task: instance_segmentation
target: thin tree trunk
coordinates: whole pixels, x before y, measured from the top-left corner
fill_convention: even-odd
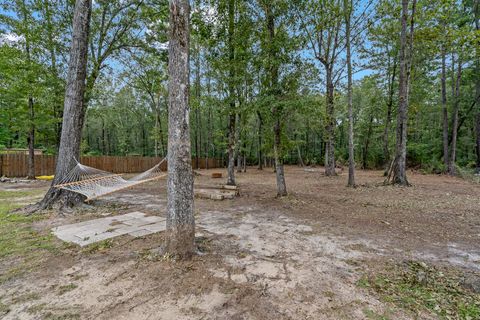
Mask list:
[[[31,92],[33,89],[33,84],[31,80],[29,80],[29,89],[30,91],[28,95],[29,124],[29,128],[27,137],[28,149],[28,166],[27,179],[35,179],[35,166],[34,155],[35,133],[35,127],[34,122],[35,118],[33,97]],[[29,72],[32,72],[31,67],[31,59],[30,36],[28,32],[25,35],[25,47],[28,69]],[[28,25],[29,23],[29,14],[24,0],[22,2],[23,24]],[[32,73],[29,77],[30,79],[33,75]]]
[[[212,142],[212,129],[211,108],[209,104],[208,106],[207,127],[208,132],[207,133],[206,140],[207,138],[206,145],[206,169],[209,169],[209,157],[210,145]],[[210,96],[210,76],[208,76],[207,81],[207,95]],[[212,154],[214,158],[215,156],[214,151]]]
[[[28,99],[29,110],[29,114],[30,126],[27,139],[28,143],[28,174],[27,179],[35,179],[35,158],[34,154],[35,152],[34,148],[35,138],[35,128],[34,121],[35,117],[34,108],[34,104],[33,97],[30,96]]]
[[[299,164],[302,168],[305,167],[305,166],[301,153],[300,147],[297,143],[297,153]]]
[[[452,122],[452,138],[450,154],[450,159],[448,165],[448,173],[451,175],[456,175],[456,158],[457,146],[458,126],[458,122],[460,99],[460,85],[462,73],[462,60],[459,54],[458,61],[457,73],[455,83],[454,104]]]
[[[477,112],[476,117],[476,153],[477,157],[476,162],[476,173],[480,175],[480,49],[477,45],[476,50],[476,108]],[[480,0],[475,0],[474,6],[475,16],[475,24],[477,35],[480,31]]]
[[[190,32],[189,19],[190,9],[188,0],[170,0],[170,16],[169,61],[168,69],[169,73],[169,109],[168,156],[167,208],[165,252],[179,258],[190,258],[195,252],[194,240],[195,234],[195,227],[193,193],[193,175],[191,163],[191,151],[189,115],[189,46]]]
[[[445,170],[448,170],[450,166],[449,163],[449,135],[448,112],[447,104],[446,81],[446,52],[445,45],[442,45],[441,54],[442,64],[441,87],[441,95],[443,118],[443,158],[444,162]]]
[[[47,29],[48,43],[48,48],[50,56],[51,66],[51,71],[56,81],[58,77],[58,73],[56,59],[56,48],[54,40],[55,34],[51,16],[51,6],[50,1],[44,0],[45,17]],[[58,120],[62,118],[63,114],[61,108],[60,102],[61,96],[64,92],[61,91],[61,86],[57,85],[54,91],[55,95],[53,106],[53,115],[55,119],[55,141],[57,149],[59,148],[61,133],[61,121]]]
[[[73,32],[68,69],[66,87],[61,138],[55,173],[55,177],[50,188],[41,202],[37,206],[38,209],[42,209],[49,208],[58,203],[62,206],[72,206],[81,202],[85,197],[78,194],[61,189],[57,189],[53,187],[67,175],[76,165],[76,159],[79,159],[80,153],[80,147],[85,114],[84,102],[86,71],[87,69],[88,43],[91,9],[91,0],[77,0],[75,4],[73,23]]]
[[[349,165],[348,186],[353,187],[355,186],[355,171],[354,148],[353,118],[352,86],[352,73],[351,52],[350,35],[351,31],[350,24],[352,9],[352,4],[351,0],[345,0],[344,2],[346,33],[346,54],[348,73],[348,86],[347,90],[348,100],[348,113],[349,125],[348,134],[349,156]]]
[[[383,142],[384,164],[384,176],[387,176],[390,169],[391,159],[389,147],[389,141],[390,125],[392,121],[393,98],[394,94],[394,85],[396,76],[396,72],[397,62],[394,58],[393,64],[393,68],[392,73],[389,84],[389,96],[387,104],[387,111],[386,120],[383,137]]]
[[[201,156],[201,125],[200,101],[201,94],[200,73],[200,52],[197,45],[195,64],[195,94],[197,101],[197,105],[195,111],[195,117],[196,123],[195,130],[196,128],[195,143],[195,153],[196,169],[199,169],[199,159]]]
[[[246,152],[244,152],[243,157],[243,171],[244,173],[248,170],[246,169],[247,167],[247,159]],[[246,144],[244,142],[244,148],[246,148]]]
[[[373,125],[372,127],[373,121],[373,115],[370,116],[369,124],[368,128],[367,135],[364,147],[362,159],[362,169],[367,169],[367,164],[368,154],[371,136],[372,134]]]
[[[258,140],[258,170],[263,170],[264,162],[263,164],[262,145],[262,133],[263,127],[262,129],[263,121],[262,117],[260,113],[260,112],[257,111],[258,121],[258,136],[257,134]]]
[[[229,91],[230,109],[228,131],[228,154],[227,185],[236,185],[235,176],[235,137],[236,132],[235,127],[236,123],[235,92],[234,84],[235,74],[234,61],[235,57],[234,38],[234,26],[235,0],[229,0],[228,5],[228,18],[229,16],[228,33],[229,61],[230,62],[229,77]]]
[[[104,155],[108,155],[108,153],[106,149],[106,136],[105,121],[104,117],[101,117],[102,123],[102,154]]]
[[[276,177],[277,187],[277,197],[282,197],[287,195],[287,190],[285,180],[284,169],[283,162],[281,158],[282,149],[281,136],[282,131],[281,116],[281,111],[274,101],[274,105],[272,108],[272,115],[275,120],[274,127],[274,160]],[[276,58],[275,33],[275,18],[268,3],[265,7],[265,12],[268,35],[269,47],[269,52],[270,66],[269,64],[271,92],[274,96],[276,98],[278,94],[278,65],[276,62],[277,56]]]
[[[242,158],[241,143],[240,139],[241,135],[242,127],[240,126],[241,122],[241,118],[240,114],[237,113],[236,118],[236,122],[235,141],[235,145],[236,147],[234,152],[235,152],[234,158],[236,159],[237,163],[237,172],[241,172],[242,163],[241,165]]]
[[[155,108],[155,123],[154,130],[155,128],[154,143],[154,151],[155,157],[158,157],[159,155],[159,150],[158,133],[158,125],[159,121],[158,112]]]
[[[328,64],[326,67],[326,83],[327,87],[326,98],[326,130],[327,138],[326,142],[325,165],[325,176],[336,176],[335,167],[335,160],[334,137],[335,124],[334,111],[334,88],[332,70],[331,68],[332,66]]]

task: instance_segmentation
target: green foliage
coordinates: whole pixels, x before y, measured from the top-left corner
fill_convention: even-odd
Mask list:
[[[237,152],[247,157],[249,164],[258,163],[259,150],[266,157],[273,156],[273,128],[278,116],[282,126],[280,156],[287,163],[298,163],[299,153],[306,164],[322,164],[324,159],[327,119],[325,97],[325,68],[318,56],[332,55],[332,36],[338,31],[338,50],[334,59],[335,140],[337,163],[345,164],[348,156],[348,126],[345,71],[344,6],[343,1],[285,0],[276,1],[196,0],[192,2],[191,27],[191,57],[190,116],[192,147],[195,156],[226,157],[229,114],[239,114]],[[130,0],[117,2],[93,1],[86,101],[88,107],[82,140],[82,153],[92,155],[165,155],[168,136],[168,81],[167,76],[168,0],[148,1]],[[29,128],[34,124],[36,135],[35,146],[50,154],[56,153],[61,126],[66,65],[71,38],[72,1],[33,0],[17,1],[0,0],[2,11],[0,15],[0,147],[26,147]],[[456,65],[451,63],[462,57],[463,73],[460,88],[459,115],[461,122],[458,134],[457,166],[468,167],[475,163],[474,129],[477,106],[473,104],[478,71],[474,68],[478,61],[478,32],[474,30],[473,1],[443,0],[435,4],[417,0],[414,46],[410,84],[407,156],[409,166],[427,172],[441,172],[445,169],[442,159],[442,115],[440,89],[440,50],[444,47],[447,53],[447,102],[450,137],[454,102],[452,90]],[[355,156],[358,167],[383,168],[393,154],[396,138],[396,110],[398,103],[398,46],[400,2],[386,0],[353,8],[352,33],[354,81],[353,95]],[[270,39],[266,18],[267,9],[275,19],[274,38]],[[234,4],[233,37],[229,37],[229,3]],[[33,97],[35,115],[31,118],[28,108],[28,97]],[[278,81],[271,83],[271,71],[278,68]],[[391,105],[391,119],[387,122],[387,107]],[[355,77],[356,71],[368,70]]]
[[[411,261],[401,265],[396,265],[392,267],[384,273],[361,278],[357,284],[362,287],[369,289],[377,293],[386,301],[391,302],[398,306],[418,315],[424,312],[431,312],[437,315],[442,319],[454,319],[471,320],[480,318],[480,294],[470,291],[462,286],[462,276],[453,271],[442,271],[432,266],[429,266],[422,262],[417,262]]]

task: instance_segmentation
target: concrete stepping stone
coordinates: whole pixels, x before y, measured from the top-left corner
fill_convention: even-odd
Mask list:
[[[165,218],[157,216],[147,216],[142,212],[136,211],[127,214],[107,217],[56,227],[52,229],[52,233],[60,239],[66,242],[76,243],[81,246],[85,246],[90,244],[126,234],[135,237],[139,237],[165,230]]]

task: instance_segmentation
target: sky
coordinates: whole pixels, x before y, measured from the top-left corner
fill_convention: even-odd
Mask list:
[[[24,38],[8,31],[5,33],[0,35],[0,44],[6,43],[15,43],[22,40]],[[378,0],[361,0],[357,0],[357,2],[353,1],[357,5],[356,14],[360,14],[367,8],[371,9]],[[364,77],[372,74],[373,70],[366,69],[368,70],[354,70],[353,78],[355,82],[356,81],[361,79]],[[108,63],[111,68],[117,73],[122,72],[122,67],[119,62],[111,59]],[[15,17],[15,13],[6,11],[0,6],[0,15],[5,15],[11,17]],[[321,72],[323,68],[315,59],[310,59],[316,66]],[[312,53],[306,52],[301,53],[302,57],[307,58]],[[359,58],[355,55],[355,51],[353,51],[353,58],[357,60],[357,63]],[[0,30],[2,33],[6,30],[0,24]],[[166,49],[166,44],[164,44],[164,49]]]

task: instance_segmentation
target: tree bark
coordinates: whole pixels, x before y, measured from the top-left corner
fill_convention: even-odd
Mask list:
[[[332,71],[332,67],[329,63],[326,66],[326,84],[327,88],[326,93],[326,141],[325,166],[325,176],[336,176],[335,167],[334,131],[335,129],[334,104],[334,88]]]
[[[368,154],[370,142],[371,137],[373,128],[373,120],[374,118],[372,114],[370,117],[368,129],[362,157],[362,169],[367,169],[367,164]]]
[[[56,46],[54,38],[55,36],[55,32],[54,25],[52,21],[51,4],[49,0],[44,0],[44,13],[46,22],[47,34],[47,40],[51,66],[50,65],[51,72],[56,81],[57,81],[58,77],[58,73],[56,57]],[[54,92],[55,97],[53,104],[53,115],[55,119],[55,141],[57,149],[58,149],[60,143],[61,133],[61,120],[63,116],[62,111],[62,107],[60,102],[63,94],[64,94],[61,87],[58,82]]]
[[[281,137],[282,129],[281,116],[282,118],[281,111],[275,101],[272,110],[272,115],[275,120],[274,127],[274,158],[277,188],[277,197],[282,197],[287,195],[287,191],[285,179],[283,162],[281,158],[282,149]],[[279,92],[278,83],[278,72],[277,54],[275,44],[275,18],[269,5],[265,5],[265,9],[266,21],[268,34],[269,48],[269,55],[270,63],[269,67],[271,92],[274,97],[277,98]]]
[[[406,172],[406,156],[407,134],[408,111],[409,77],[411,64],[410,64],[413,46],[414,17],[416,0],[413,0],[411,18],[410,39],[407,44],[407,23],[409,0],[402,0],[401,26],[400,47],[400,53],[399,92],[399,103],[397,119],[396,146],[395,158],[391,169],[393,174],[391,177],[391,183],[406,186],[410,185],[407,179]]]
[[[28,116],[29,124],[29,128],[27,136],[28,150],[28,160],[27,167],[28,165],[27,179],[35,179],[35,168],[34,155],[35,133],[35,127],[34,122],[35,118],[34,107],[34,102],[32,94],[33,86],[33,82],[30,78],[34,75],[29,75],[29,87],[28,102],[29,118]],[[28,72],[32,72],[31,67],[31,58],[30,37],[29,30],[24,34],[25,38],[25,49],[28,68]],[[26,6],[25,0],[23,0],[21,4],[22,5],[21,9],[23,17],[23,24],[28,26],[29,22],[29,13]]]
[[[195,133],[196,131],[195,138],[195,160],[196,164],[195,165],[196,169],[199,169],[199,159],[201,156],[201,152],[202,148],[201,143],[201,124],[200,101],[201,94],[200,71],[200,51],[197,46],[195,64],[195,96],[197,100],[197,104],[195,110]]]
[[[169,99],[168,154],[167,210],[165,252],[175,257],[188,259],[194,254],[195,248],[194,244],[195,228],[193,193],[193,175],[191,163],[191,149],[189,115],[189,48],[190,32],[189,19],[190,9],[188,0],[170,0],[170,19],[169,62],[168,66],[169,78]]]
[[[262,144],[262,135],[263,127],[262,129],[263,124],[263,120],[261,115],[260,112],[257,112],[258,120],[258,170],[263,170],[263,165]]]
[[[298,143],[297,143],[296,147],[297,151],[298,163],[302,168],[305,167],[305,166],[301,153],[300,147]]]
[[[205,152],[206,156],[206,169],[209,169],[209,162],[210,148],[210,144],[213,144],[212,133],[213,129],[211,123],[212,125],[212,120],[211,107],[212,106],[208,105],[207,125],[207,129],[208,131],[206,137],[206,148]],[[210,77],[208,74],[207,83],[207,95],[210,96],[210,88],[211,86],[210,81]],[[214,152],[213,151],[212,154],[214,158],[215,156]]]
[[[235,76],[235,71],[234,62],[235,58],[234,37],[234,26],[235,0],[229,0],[228,5],[228,36],[229,58],[230,67],[229,70],[229,99],[230,109],[228,131],[228,158],[227,181],[227,185],[236,185],[235,176],[235,138],[236,132],[235,127],[236,123],[235,92],[234,82]]]
[[[355,171],[354,148],[353,118],[352,86],[352,74],[351,51],[351,42],[350,44],[351,30],[350,23],[352,11],[352,4],[351,0],[344,0],[345,19],[346,39],[346,52],[348,80],[347,92],[348,100],[348,114],[349,124],[348,135],[349,157],[349,165],[348,186],[353,187],[355,186]]]
[[[393,68],[392,73],[390,78],[389,76],[389,95],[387,105],[387,112],[385,125],[384,129],[383,140],[384,166],[384,176],[387,176],[390,169],[391,157],[389,147],[389,143],[390,125],[392,121],[393,98],[394,94],[394,85],[396,76],[396,72],[397,62],[394,58],[393,64]]]
[[[459,53],[458,62],[457,73],[455,82],[454,95],[454,104],[452,122],[452,140],[451,144],[450,157],[448,165],[448,174],[452,175],[456,175],[456,153],[457,149],[458,123],[459,112],[460,98],[460,85],[462,73],[462,60]]]
[[[27,179],[35,179],[35,157],[34,155],[35,151],[34,147],[35,141],[35,129],[34,118],[35,120],[34,104],[33,97],[30,96],[28,99],[29,110],[29,114],[30,126],[27,139],[28,145],[28,174]]]
[[[478,45],[476,48],[476,103],[476,111],[477,109],[476,118],[476,153],[477,157],[476,162],[476,173],[480,175],[480,48]],[[480,30],[480,0],[475,0],[474,6],[475,16],[475,24],[477,35]]]
[[[80,146],[85,115],[84,100],[86,72],[87,68],[88,44],[91,10],[91,0],[77,0],[75,4],[73,23],[73,32],[68,69],[66,86],[62,128],[59,150],[56,166],[55,177],[50,188],[42,201],[38,204],[37,208],[40,209],[50,208],[58,204],[62,207],[65,206],[72,206],[81,203],[84,197],[76,193],[52,187],[55,185],[76,166],[76,159],[79,159],[80,153]]]
[[[445,45],[442,45],[441,53],[442,57],[441,56],[442,61],[441,88],[441,95],[443,118],[443,138],[442,136],[443,144],[443,158],[444,162],[445,170],[448,170],[450,166],[449,163],[449,135],[448,112],[447,103],[446,80],[446,50]]]

